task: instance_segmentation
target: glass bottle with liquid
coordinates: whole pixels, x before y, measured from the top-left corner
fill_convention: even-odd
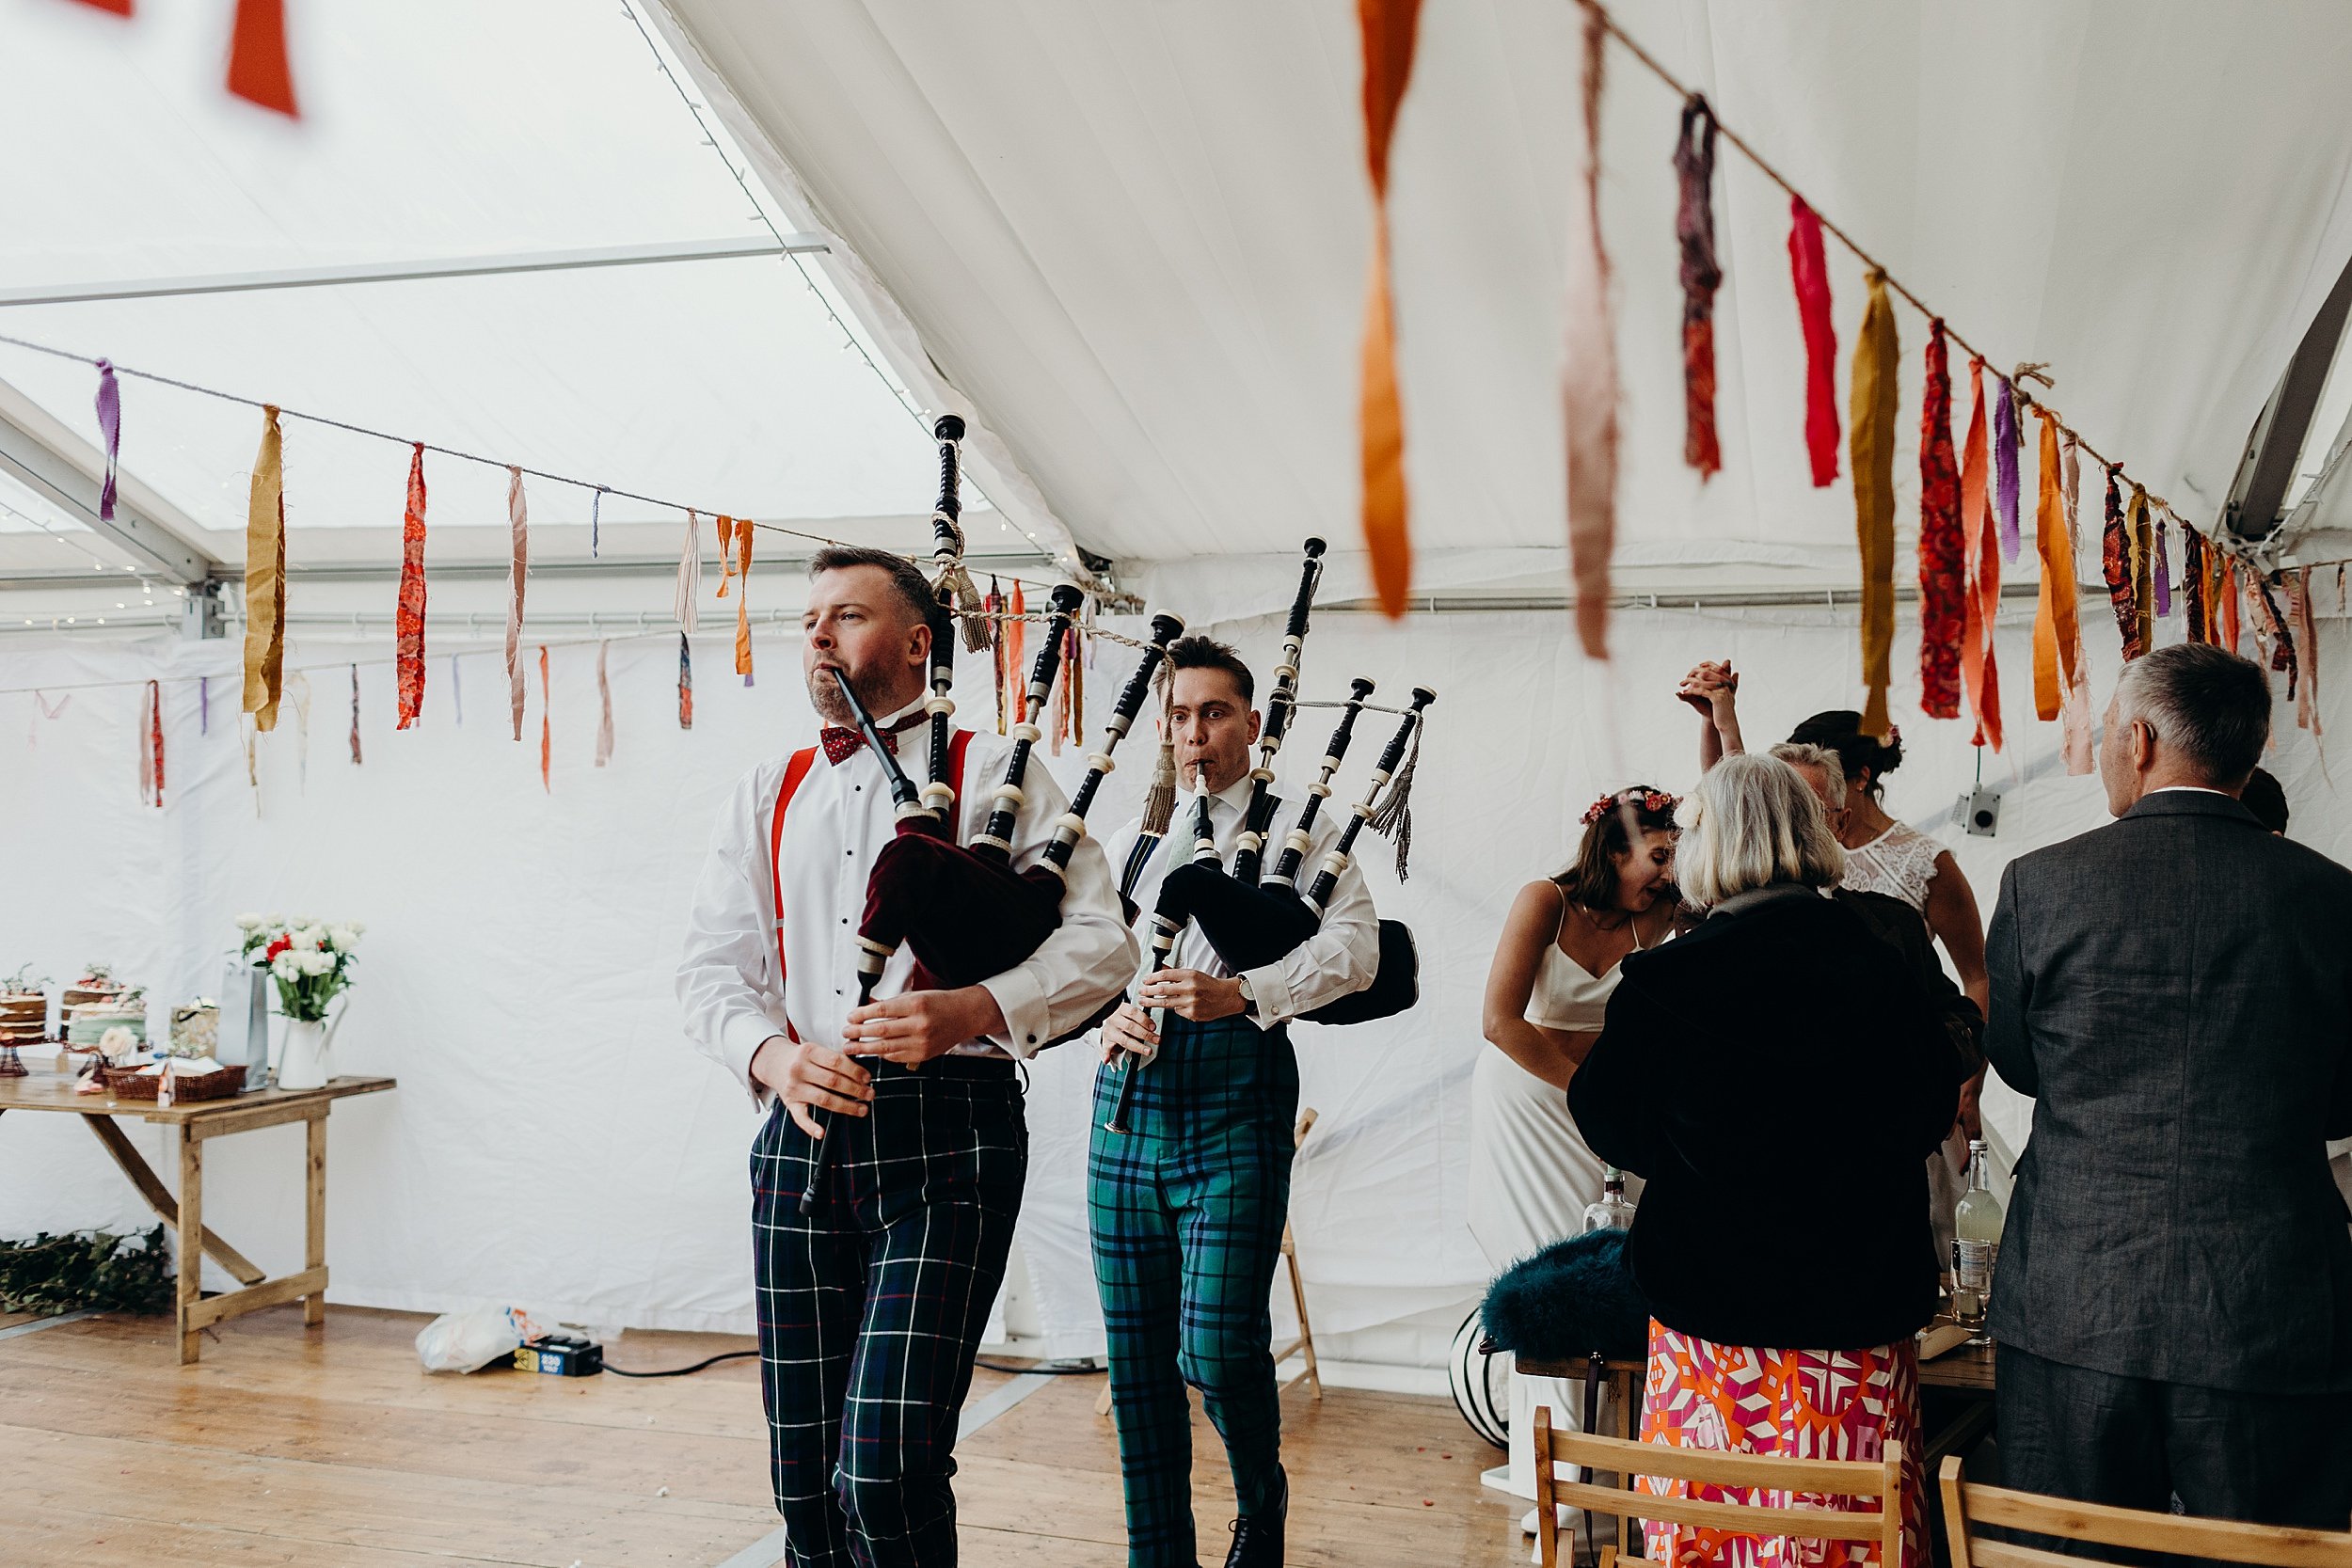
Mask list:
[[[1623,1173],[1614,1167],[1605,1167],[1603,1196],[1597,1201],[1586,1206],[1583,1215],[1583,1231],[1630,1229],[1637,1209],[1625,1196],[1625,1180]]]
[[[1987,1148],[1982,1139],[1970,1141],[1967,1187],[1954,1210],[1953,1275],[1955,1321],[1973,1329],[1981,1329],[1991,1291],[2005,1217],[2003,1208],[1987,1184]]]

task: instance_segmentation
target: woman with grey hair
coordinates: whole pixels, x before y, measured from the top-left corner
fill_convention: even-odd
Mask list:
[[[1689,936],[1627,958],[1598,1040],[1568,1085],[1569,1109],[1596,1154],[1648,1181],[1629,1242],[1629,1259],[1653,1313],[1643,1440],[1749,1453],[1873,1460],[1889,1441],[1904,1445],[1906,1556],[1926,1561],[1915,1332],[1933,1315],[1939,1275],[1926,1220],[1925,1158],[1950,1126],[1958,1092],[1950,1049],[1912,969],[1845,904],[1821,895],[1841,875],[1845,857],[1812,790],[1790,765],[1771,756],[1731,755],[1708,771],[1680,810],[1676,881],[1704,917]],[[1693,1529],[1652,1524],[1645,1556],[1685,1565],[1707,1560]],[[1650,1478],[1650,1492],[1735,1501],[1789,1502]],[[1867,1548],[1831,1545],[1826,1568],[1867,1560]]]

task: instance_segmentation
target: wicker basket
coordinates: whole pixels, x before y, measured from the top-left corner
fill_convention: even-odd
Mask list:
[[[229,1098],[240,1093],[247,1069],[243,1064],[225,1067],[215,1072],[194,1077],[174,1075],[173,1103],[181,1104]],[[164,1074],[143,1075],[137,1069],[103,1068],[101,1071],[106,1090],[119,1100],[157,1101]]]

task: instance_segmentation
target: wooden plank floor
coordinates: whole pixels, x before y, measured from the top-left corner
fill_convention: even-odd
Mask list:
[[[109,1568],[135,1564],[405,1568],[432,1561],[592,1568],[723,1564],[774,1528],[755,1362],[734,1362],[679,1380],[556,1379],[512,1372],[428,1377],[414,1360],[420,1316],[337,1307],[323,1330],[306,1332],[292,1306],[237,1320],[210,1332],[199,1366],[175,1364],[168,1319],[95,1318],[0,1340],[0,1562],[46,1568]],[[1319,1406],[1302,1388],[1285,1395],[1285,1457],[1293,1481],[1290,1562],[1390,1568],[1525,1561],[1514,1508],[1478,1486],[1478,1471],[1495,1461],[1444,1401],[1333,1389]],[[1117,1564],[1124,1546],[1114,1434],[1091,1408],[1101,1380],[1070,1376],[1044,1386],[959,1446],[961,1560],[972,1568]],[[1221,1561],[1232,1506],[1219,1444],[1196,1407],[1196,1500],[1203,1561]],[[612,1354],[624,1366],[676,1366],[749,1342],[714,1336],[629,1334]],[[983,1370],[975,1380],[976,1401],[1007,1380]]]

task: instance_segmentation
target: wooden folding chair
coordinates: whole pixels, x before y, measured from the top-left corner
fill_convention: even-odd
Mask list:
[[[1294,1354],[1303,1354],[1303,1369],[1299,1373],[1279,1384],[1278,1392],[1284,1392],[1303,1379],[1311,1383],[1314,1399],[1321,1401],[1323,1392],[1302,1276],[1297,1261],[1294,1231],[1287,1218],[1279,1249],[1286,1267],[1299,1326],[1297,1338],[1271,1351],[1277,1368]],[[1313,1108],[1302,1109],[1294,1127],[1294,1151],[1302,1146],[1319,1115]],[[1114,1400],[1107,1380],[1095,1403],[1097,1417],[1108,1416]]]
[[[1964,1481],[1963,1459],[1956,1455],[1944,1459],[1939,1479],[1952,1568],[2081,1568],[2084,1558],[1988,1539],[1979,1530],[1990,1526],[2094,1544],[2278,1568],[2352,1568],[2352,1534],[2198,1518],[2068,1500]]]
[[[1533,1433],[1539,1560],[1543,1568],[1560,1568],[1560,1503],[1619,1519],[1619,1541],[1630,1546],[1637,1518],[1743,1534],[1878,1544],[1880,1568],[1902,1568],[1901,1444],[1888,1442],[1879,1462],[1828,1461],[1744,1454],[1612,1438],[1553,1426],[1549,1406],[1535,1409]],[[1730,1487],[1767,1488],[1858,1499],[1876,1498],[1878,1509],[1848,1512],[1813,1508],[1782,1508],[1642,1494],[1631,1491],[1633,1477],[1642,1475]],[[1621,1474],[1625,1489],[1559,1479],[1555,1468],[1565,1464]],[[1669,1568],[1639,1552],[1602,1547],[1598,1568],[1635,1563]]]

